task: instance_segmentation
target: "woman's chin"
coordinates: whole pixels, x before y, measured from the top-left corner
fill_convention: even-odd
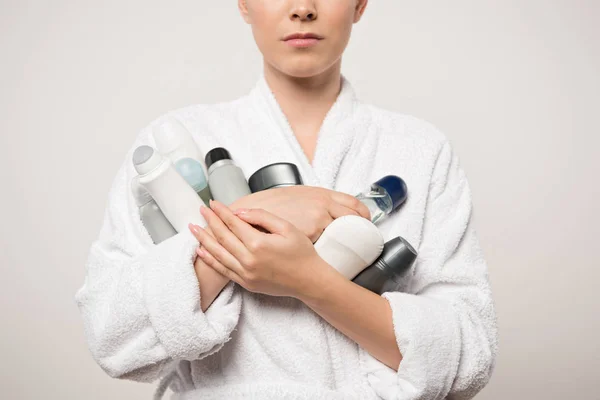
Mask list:
[[[326,71],[331,67],[329,64],[326,65],[322,63],[297,61],[295,62],[287,62],[283,65],[279,65],[277,69],[286,75],[297,78],[308,78],[316,76],[322,74]]]

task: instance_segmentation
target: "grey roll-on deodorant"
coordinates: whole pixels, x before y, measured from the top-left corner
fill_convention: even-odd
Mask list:
[[[300,185],[303,185],[303,181],[298,168],[294,163],[281,162],[279,163],[274,163],[261,168],[251,175],[248,181],[252,193],[273,188],[280,187]]]
[[[205,163],[208,170],[208,178],[210,190],[212,197],[228,206],[241,197],[251,194],[251,191],[242,170],[234,163],[229,152],[225,148],[219,147],[211,150],[206,154]]]
[[[402,237],[398,236],[385,243],[383,251],[373,264],[365,269],[353,279],[353,282],[371,291],[380,295],[387,291],[395,291],[401,283],[401,279],[411,268],[417,257],[417,252],[409,242]]]

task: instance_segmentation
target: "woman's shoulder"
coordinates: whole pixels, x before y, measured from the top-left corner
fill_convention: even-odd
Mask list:
[[[169,119],[176,119],[184,125],[196,125],[200,124],[220,126],[224,123],[231,122],[234,118],[239,109],[243,106],[247,96],[242,96],[233,100],[211,103],[196,103],[172,109],[165,112],[156,117],[147,124],[146,129],[160,124]]]
[[[219,138],[231,135],[239,130],[239,117],[240,111],[245,107],[247,95],[228,101],[210,103],[199,103],[187,105],[169,110],[159,115],[145,124],[139,133],[139,137],[143,137],[152,144],[154,143],[151,133],[155,129],[164,124],[168,124],[174,120],[181,124],[194,138],[203,153],[205,153],[212,148],[219,146]]]
[[[373,122],[378,128],[380,134],[385,136],[400,137],[403,139],[408,139],[427,142],[431,145],[437,146],[441,146],[447,142],[448,138],[444,132],[435,124],[422,118],[413,115],[371,104],[359,102],[359,112],[366,113]]]

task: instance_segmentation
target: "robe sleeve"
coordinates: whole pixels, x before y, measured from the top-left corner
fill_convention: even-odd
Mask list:
[[[494,368],[497,349],[497,333],[496,316],[489,283],[487,267],[475,230],[471,194],[466,176],[447,139],[440,151],[434,167],[425,213],[423,237],[408,293],[386,292],[381,295],[390,303],[396,340],[403,357],[397,372],[378,361],[363,349],[359,348],[361,365],[371,386],[383,399],[424,400],[444,399],[463,400],[473,398],[488,382]]]
[[[136,147],[144,144],[156,147],[150,131],[152,124],[140,132],[112,182],[99,235],[92,243],[86,262],[84,283],[75,294],[75,301],[83,319],[85,336],[92,356],[102,369],[111,377],[142,382],[152,382],[164,376],[178,360],[192,360],[201,359],[220,350],[238,323],[241,306],[241,294],[237,291],[233,282],[229,282],[207,310],[202,313],[198,280],[194,270],[195,252],[198,242],[190,232],[182,232],[156,245],[143,225],[130,188],[131,179],[137,174],[132,164],[132,155]]]

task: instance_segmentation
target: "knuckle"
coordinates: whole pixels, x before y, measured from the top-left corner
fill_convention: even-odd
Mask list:
[[[255,272],[247,270],[245,270],[242,277],[245,281],[251,284],[255,283],[257,277]]]
[[[235,281],[240,278],[235,277],[233,273],[229,270],[225,268],[223,268],[224,272],[224,276],[230,280]]]
[[[362,204],[357,198],[353,196],[349,196],[349,198],[350,204],[353,209],[358,210],[361,208]]]
[[[284,235],[287,234],[291,233],[294,229],[293,230],[293,225],[289,223],[284,223],[282,226],[282,232]]]
[[[252,291],[256,289],[258,286],[258,276],[252,273],[246,272],[242,278],[244,282],[247,289]]]
[[[317,199],[317,204],[321,210],[325,208],[328,207],[330,200],[328,196],[324,195],[320,195]]]
[[[319,220],[323,218],[327,212],[325,208],[323,207],[317,207],[319,208],[314,208],[309,211],[308,211],[307,215],[313,220]]]
[[[318,233],[319,229],[317,225],[315,224],[311,224],[308,229],[308,236],[312,238],[316,236]]]
[[[318,208],[320,209],[315,209],[309,212],[309,215],[307,215],[309,221],[309,225],[314,229],[317,229],[317,227],[323,224],[329,214],[328,213],[324,208]]]
[[[255,257],[249,256],[245,258],[244,263],[244,265],[248,271],[254,271],[257,267],[257,261]]]
[[[216,239],[218,243],[223,244],[225,240],[225,237],[222,232],[218,231],[215,234],[215,239]]]
[[[248,245],[249,250],[253,253],[257,253],[257,252],[261,251],[264,245],[261,239],[253,239]]]
[[[226,214],[228,215],[224,216],[223,220],[226,226],[231,229],[236,225],[237,219],[238,218],[235,218],[233,214]]]

